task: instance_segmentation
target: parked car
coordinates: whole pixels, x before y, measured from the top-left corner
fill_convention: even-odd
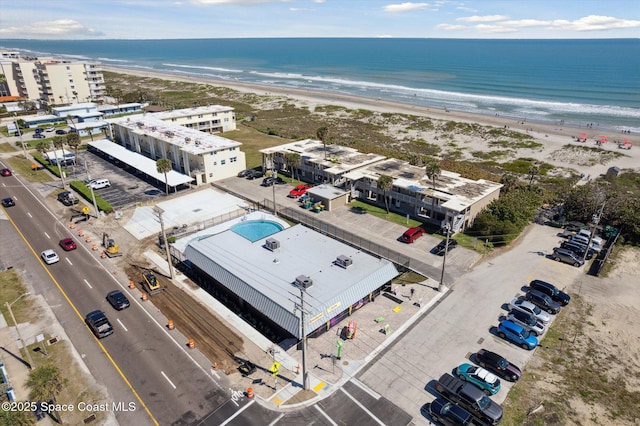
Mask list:
[[[0,171],[0,175],[2,175],[4,177],[12,176],[12,171],[10,169],[6,168],[5,168],[1,170]]]
[[[412,243],[423,235],[425,232],[424,228],[418,227],[413,227],[406,230],[401,237],[401,240],[406,243]]]
[[[591,241],[595,244],[601,247],[603,243],[603,239],[595,235],[595,233],[592,233],[589,229],[583,228],[578,231],[576,235],[582,236],[588,239],[591,238]]]
[[[532,280],[529,284],[529,288],[535,290],[539,291],[549,296],[553,300],[559,303],[563,306],[565,306],[570,302],[571,298],[568,294],[561,291],[555,286],[552,284],[541,280]]]
[[[552,314],[556,314],[560,312],[561,308],[560,304],[554,301],[547,295],[537,290],[529,290],[525,295],[525,299],[537,306],[541,309],[547,312]]]
[[[275,184],[279,185],[287,183],[281,178],[279,177],[273,178],[275,177],[266,177],[268,178],[264,178],[262,184],[261,182],[261,186],[265,186],[266,187],[271,186]]]
[[[584,258],[585,251],[587,250],[586,244],[582,244],[577,242],[578,241],[574,241],[568,240],[570,241],[565,241],[561,243],[560,247],[571,251],[575,253],[579,258]],[[589,260],[593,258],[594,252],[592,249],[589,249],[587,253],[586,259]]]
[[[246,169],[239,172],[238,171],[237,177],[245,177],[254,170],[252,169]]]
[[[131,305],[128,299],[120,290],[115,290],[108,293],[106,299],[115,309],[119,311],[127,308]]]
[[[453,376],[445,373],[439,379],[435,385],[436,390],[446,399],[461,406],[480,418],[483,422],[487,422],[491,424],[497,424],[501,421],[503,413],[502,407],[491,399],[476,387]]]
[[[507,316],[506,319],[519,325],[528,330],[536,336],[542,335],[545,331],[545,325],[534,316],[526,312],[518,310],[511,310]]]
[[[251,173],[246,175],[246,177],[248,180],[252,180],[256,179],[261,178],[264,176],[263,172],[255,170],[252,170]]]
[[[33,133],[32,137],[34,138],[38,138],[43,139],[41,138],[46,138],[46,136],[42,133]]]
[[[47,132],[54,132],[55,130],[55,128],[53,127],[48,127],[44,130]]]
[[[311,188],[313,186],[309,184],[301,184],[299,185],[298,185],[290,191],[288,197],[292,198],[296,198],[301,196],[305,194],[307,190]]]
[[[62,202],[65,206],[70,206],[74,204],[78,204],[79,200],[74,195],[74,194],[68,191],[64,191],[60,193],[57,196],[58,201]]]
[[[59,135],[63,135],[67,134],[67,131],[66,131],[62,129],[57,129],[55,132],[55,134]]]
[[[554,260],[561,262],[567,263],[577,267],[584,265],[584,260],[575,255],[572,251],[566,249],[560,248],[554,248],[552,256]]]
[[[430,403],[424,405],[422,411],[426,411],[432,420],[436,421],[441,424],[447,426],[463,426],[472,425],[475,419],[467,410],[443,398],[439,397]]]
[[[509,304],[509,310],[519,310],[533,315],[538,321],[542,322],[545,326],[549,324],[551,317],[547,312],[543,311],[538,307],[532,303],[522,298],[514,298]]]
[[[108,336],[112,334],[114,330],[111,324],[104,313],[100,310],[95,310],[86,315],[85,322],[97,338],[100,339]]]
[[[514,382],[520,378],[522,373],[520,368],[514,364],[509,362],[506,358],[494,352],[489,351],[485,349],[480,349],[474,356],[475,362],[482,367],[490,370],[499,376],[509,381]]]
[[[534,337],[532,333],[526,330],[521,326],[510,321],[506,320],[499,323],[497,334],[502,338],[510,341],[518,345],[524,349],[532,350],[538,345],[538,341],[536,337]]]
[[[35,133],[42,133],[43,131],[44,130],[40,128],[36,128],[35,131]]]
[[[47,265],[53,264],[59,262],[59,258],[57,254],[51,249],[48,249],[41,252],[41,257]]]
[[[10,207],[15,206],[15,202],[12,197],[7,197],[2,199],[2,206],[5,207]]]
[[[430,252],[439,256],[443,256],[445,252],[445,249],[447,245],[447,243],[446,239],[444,240],[443,240],[437,245],[433,248],[432,248]],[[456,247],[457,247],[458,243],[455,239],[449,238],[448,250],[446,251],[450,251]]]
[[[71,251],[76,249],[77,247],[76,243],[74,242],[72,238],[66,238],[59,241],[59,245],[66,251]]]
[[[586,227],[585,223],[574,221],[567,223],[564,228],[566,231],[575,232],[579,231],[579,230],[584,228]]]
[[[14,132],[14,136],[17,136],[15,137],[23,135],[23,132],[21,130],[17,130]]]
[[[574,234],[576,235],[573,235],[569,236],[569,241],[579,243],[585,245],[589,245],[590,249],[597,253],[601,252],[601,247],[593,241],[589,244],[589,238],[582,235]]]
[[[499,379],[496,375],[481,367],[471,365],[471,364],[466,363],[456,367],[456,375],[462,380],[473,384],[484,392],[490,396],[497,393],[500,389],[501,384]]]

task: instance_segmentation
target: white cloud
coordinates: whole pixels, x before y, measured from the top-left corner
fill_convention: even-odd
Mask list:
[[[608,30],[626,28],[633,28],[640,27],[640,21],[636,20],[628,20],[605,16],[591,15],[573,21],[556,20],[551,23],[554,27],[558,27],[563,29],[577,31],[587,31]]]
[[[463,25],[444,24],[440,24],[435,27],[435,29],[440,30],[450,31],[461,30],[466,29],[467,27]]]
[[[287,2],[290,0],[188,0],[192,3],[202,5],[212,5],[235,4],[244,5],[247,4],[256,4],[274,2]]]
[[[430,5],[427,3],[414,3],[406,2],[408,3],[394,4],[385,6],[383,9],[386,12],[390,12],[395,13],[400,12],[404,12],[422,9],[426,8]]]
[[[21,26],[16,26],[0,28],[0,34],[7,36],[12,36],[29,37],[34,36],[36,37],[47,36],[51,38],[64,38],[74,36],[87,36],[98,37],[104,34],[91,28],[85,26],[75,20],[63,19],[61,20],[34,22]]]
[[[508,19],[508,17],[501,15],[488,15],[486,16],[472,16],[468,17],[458,18],[457,21],[468,22],[492,22],[503,21]]]
[[[480,24],[475,26],[475,27],[479,32],[488,33],[507,33],[514,32],[518,31],[514,28],[511,28],[500,25],[492,25]]]

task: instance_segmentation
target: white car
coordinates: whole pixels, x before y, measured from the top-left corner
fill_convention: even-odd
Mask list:
[[[51,132],[55,131],[55,128],[53,127],[47,127],[45,130],[45,132]]]
[[[41,253],[41,256],[45,263],[49,265],[55,263],[59,262],[59,258],[57,254],[53,251],[54,250],[48,249]]]
[[[538,321],[542,322],[545,326],[549,324],[550,320],[550,316],[547,312],[543,311],[535,305],[530,302],[523,299],[516,298],[512,300],[509,304],[510,310],[517,310],[525,312],[530,314],[537,318]]]

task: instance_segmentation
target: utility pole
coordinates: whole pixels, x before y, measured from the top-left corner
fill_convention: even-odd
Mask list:
[[[275,166],[272,170],[272,178],[274,179],[272,184],[273,196],[273,204],[274,204],[273,208],[274,212],[274,216],[278,217],[277,216],[277,211],[276,204],[275,189],[277,176],[277,172],[275,168]]]
[[[450,232],[450,227],[448,222],[445,226],[446,232],[446,240],[445,251],[444,253],[442,267],[440,279],[438,287],[438,291],[441,293],[444,282],[445,269],[447,253],[448,253],[449,242]]]
[[[22,297],[27,296],[31,294],[30,292],[26,292],[17,298],[17,299],[10,303],[9,302],[5,302],[6,307],[9,312],[13,322],[16,328],[17,333],[20,341],[25,350],[27,358],[27,361],[29,365],[29,369],[33,369],[33,362],[28,348],[24,340],[21,335],[19,327],[12,310],[11,306],[21,299]]]
[[[164,210],[157,206],[153,208],[155,212],[158,213],[160,225],[161,225],[161,233],[163,238],[168,264],[171,279],[175,278],[170,251],[169,244],[166,234],[162,216]]]
[[[18,126],[17,121],[14,121],[14,124],[18,132],[19,138],[22,146],[23,152],[25,159],[28,159],[26,150],[21,129]]]
[[[583,256],[583,261],[585,261],[586,263],[586,258],[590,249],[592,241],[594,235],[598,224],[600,220],[604,209],[606,204],[606,200],[602,205],[598,213],[593,215],[592,217],[592,221],[593,227],[592,227],[585,252]]]
[[[306,360],[306,341],[305,318],[305,314],[306,314],[304,302],[304,295],[306,291],[304,287],[300,284],[296,285],[300,291],[299,304],[297,299],[294,302],[294,309],[299,309],[301,313],[301,328],[302,360],[302,386],[304,390],[309,390],[307,369]]]

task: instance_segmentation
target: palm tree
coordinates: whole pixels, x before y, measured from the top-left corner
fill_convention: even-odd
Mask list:
[[[31,426],[36,424],[36,420],[34,415],[31,412],[18,410],[0,410],[0,424],[10,425],[15,426]]]
[[[81,139],[77,132],[71,132],[66,135],[66,137],[67,145],[72,149],[74,150],[74,162],[77,161],[77,156],[78,148],[81,144]]]
[[[507,173],[503,174],[500,181],[503,185],[504,192],[506,193],[510,191],[516,187],[518,182],[518,181],[515,175],[510,173]]]
[[[67,384],[67,380],[62,377],[59,368],[52,364],[45,364],[37,367],[29,373],[29,376],[26,384],[30,389],[29,396],[31,400],[38,401],[48,401],[52,400],[55,404],[57,396]],[[59,422],[60,419],[55,419]]]
[[[426,176],[432,181],[432,185],[433,193],[431,197],[432,201],[432,207],[430,217],[431,215],[432,220],[435,214],[435,199],[436,181],[437,177],[441,174],[441,169],[439,164],[436,160],[432,160],[427,163],[425,168]]]
[[[325,160],[327,159],[326,140],[327,142],[328,134],[328,127],[324,126],[317,129],[316,135],[319,140],[322,141],[324,148]]]
[[[299,170],[301,159],[300,153],[291,152],[287,152],[289,153],[284,154],[284,159],[291,172],[291,177],[295,179],[294,173],[297,171],[298,173],[298,181],[299,179]]]
[[[534,164],[532,164],[529,169],[528,171],[529,179],[529,185],[531,185],[535,177],[536,176],[540,174],[540,170],[538,166]]]
[[[389,207],[387,193],[393,186],[393,177],[386,175],[381,175],[377,181],[377,185],[378,189],[382,191],[383,193],[385,204],[387,214],[389,214]]]
[[[156,161],[156,165],[158,173],[163,173],[165,178],[165,184],[166,194],[168,197],[168,182],[167,173],[172,170],[172,164],[171,160],[165,158],[161,158]]]

